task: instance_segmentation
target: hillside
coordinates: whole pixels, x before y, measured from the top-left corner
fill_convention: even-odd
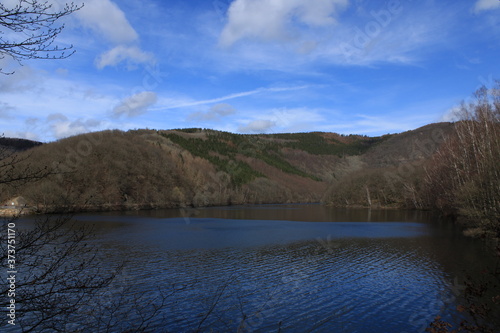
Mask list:
[[[427,125],[417,129],[405,132],[392,136],[379,145],[368,151],[364,155],[364,160],[372,167],[382,167],[397,166],[406,163],[410,163],[428,158],[434,153],[445,137],[449,136],[454,126],[450,123],[434,123],[436,124]]]
[[[428,207],[428,203],[424,201],[425,194],[423,194],[427,167],[435,153],[441,146],[446,138],[453,133],[456,124],[448,123],[436,123],[413,130],[394,135],[366,151],[361,157],[362,168],[353,169],[339,177],[331,185],[323,199],[327,203],[338,206],[389,207],[423,208]]]
[[[15,138],[10,138],[0,137],[0,158],[5,154],[9,153],[25,151],[34,147],[42,145],[42,143],[40,142],[30,140]]]
[[[318,202],[336,203],[335,195],[348,179],[352,180],[368,170],[391,168],[405,161],[422,161],[439,146],[438,133],[444,134],[451,130],[452,124],[442,123],[399,134],[374,137],[315,132],[307,133],[256,135],[245,135],[202,129],[108,131],[79,135],[51,143],[33,147],[26,152],[20,152],[21,160],[18,170],[49,168],[53,174],[40,181],[20,187],[2,186],[1,190],[2,200],[21,195],[40,209],[63,206],[78,210],[134,209],[168,207],[263,203]]]

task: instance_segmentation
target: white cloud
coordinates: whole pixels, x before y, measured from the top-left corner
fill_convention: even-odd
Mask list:
[[[2,4],[6,7],[9,8],[13,8],[20,3],[19,2],[18,0],[2,0]]]
[[[57,139],[63,138],[80,134],[89,132],[98,129],[102,123],[100,121],[93,119],[77,119],[72,121],[67,117],[62,114],[59,113],[55,114],[51,114],[46,118],[53,136]]]
[[[276,123],[270,120],[266,120],[260,119],[261,120],[256,120],[252,121],[246,125],[244,126],[240,126],[238,130],[239,132],[248,133],[248,132],[255,133],[262,133],[267,132],[273,128],[276,124]]]
[[[347,1],[321,1],[324,6],[331,5],[331,11],[315,9],[323,14],[305,14],[299,8],[322,8],[316,1],[302,3],[294,0],[284,3],[278,0],[235,0],[228,12],[228,20],[219,38],[219,43],[226,48],[218,48],[221,67],[239,70],[248,68],[255,69],[268,69],[296,73],[298,69],[308,72],[319,64],[370,66],[379,63],[416,64],[432,52],[436,52],[457,42],[457,36],[450,34],[461,12],[461,7],[451,8],[435,1],[425,6],[415,6],[407,2],[390,1],[385,3],[374,3],[351,15],[342,16],[342,20],[337,23],[334,19],[341,10],[347,5]],[[282,43],[262,43],[262,41],[277,41]],[[273,3],[280,4],[269,9]],[[268,25],[267,20],[275,22]],[[321,20],[328,17],[332,20]],[[310,13],[317,11],[310,9]]]
[[[187,118],[190,120],[196,120],[200,121],[213,120],[223,117],[231,115],[235,113],[234,107],[229,104],[225,103],[214,104],[207,112],[196,112],[192,114]]]
[[[47,116],[47,119],[49,122],[54,121],[56,122],[61,121],[66,121],[69,119],[66,116],[61,113],[54,113],[56,114],[51,114]]]
[[[127,19],[123,11],[114,3],[108,0],[87,0],[84,7],[75,13],[82,23],[85,26],[100,34],[108,40],[116,44],[129,43],[138,40],[138,34],[130,24]]]
[[[220,40],[221,45],[227,47],[232,45],[241,39],[248,38],[252,38],[260,40],[271,41],[291,39],[293,32],[291,28],[293,19],[294,20],[311,27],[330,25],[337,21],[333,18],[337,12],[348,4],[348,0],[310,0],[306,2],[299,0],[236,0],[230,6],[228,12],[228,22],[221,33]]]
[[[134,46],[119,45],[108,51],[99,56],[96,60],[96,65],[98,69],[102,69],[108,66],[116,66],[122,62],[127,61],[127,67],[132,68],[134,65],[144,63],[150,63],[154,62],[154,56],[150,53],[145,52]]]
[[[139,34],[132,26],[124,13],[117,4],[109,0],[90,0],[85,2],[84,7],[76,12],[75,14],[83,26],[91,30],[97,35],[114,45],[114,47],[98,56],[95,61],[97,68],[102,69],[108,66],[115,66],[125,61],[129,69],[134,68],[134,65],[154,62],[154,56],[150,53],[143,51],[137,46],[139,43]]]
[[[323,59],[331,63],[352,65],[371,66],[378,63],[415,64],[432,52],[436,52],[444,46],[450,47],[457,41],[450,32],[456,23],[456,18],[460,15],[459,8],[444,8],[442,4],[436,3],[429,7],[420,6],[412,7],[405,3],[393,8],[388,5],[377,6],[366,15],[362,20],[350,22],[339,27],[330,38],[326,38],[313,55],[316,59]]]
[[[460,118],[460,111],[463,109],[459,106],[455,106],[446,111],[440,118],[439,121],[442,122],[454,122],[459,120]]]
[[[475,12],[498,9],[500,8],[500,1],[496,0],[478,0],[475,5]]]
[[[128,117],[132,117],[137,116],[146,112],[148,108],[157,102],[157,97],[156,93],[152,92],[145,91],[128,97],[121,102],[113,110],[113,114],[115,117],[119,117],[123,115]]]
[[[36,141],[40,140],[40,136],[35,133],[34,133],[27,131],[16,131],[8,130],[3,133],[5,137],[15,138],[19,138]]]
[[[316,130],[344,134],[361,134],[375,136],[391,133],[399,133],[417,128],[438,121],[445,121],[436,119],[436,113],[431,113],[421,112],[422,108],[411,107],[394,113],[378,114],[355,114],[345,112],[337,116],[330,122],[325,122],[314,127]],[[412,112],[407,111],[412,109]]]
[[[323,110],[311,109],[303,107],[297,108],[276,108],[272,109],[247,112],[249,117],[239,120],[240,125],[237,130],[238,132],[249,133],[259,133],[271,131],[278,132],[298,132],[310,130],[325,122],[325,117],[322,115],[326,113],[333,114],[337,112],[333,110]]]
[[[412,116],[395,120],[386,116],[374,116],[364,115],[356,115],[357,120],[353,120],[354,127],[352,127],[358,134],[387,133],[397,133],[409,130],[414,128],[415,121],[415,117]]]
[[[67,68],[60,68],[56,69],[56,74],[60,76],[66,77],[68,75],[69,71]]]
[[[8,75],[0,74],[0,93],[13,92],[21,92],[33,89],[38,85],[41,84],[42,79],[39,74],[29,66],[22,66],[14,70],[12,74]],[[1,64],[0,67],[1,70]]]

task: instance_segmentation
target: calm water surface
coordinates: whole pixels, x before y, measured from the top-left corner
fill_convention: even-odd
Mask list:
[[[238,332],[373,332],[422,332],[437,314],[450,321],[456,320],[454,311],[463,288],[464,270],[479,271],[484,263],[486,250],[482,242],[464,237],[453,225],[425,212],[333,209],[319,205],[271,205],[267,206],[215,208],[118,213],[84,214],[75,217],[81,224],[95,224],[97,246],[105,253],[110,266],[125,260],[128,265],[112,287],[124,290],[133,285],[134,292],[153,298],[160,290],[168,296],[166,305],[154,328],[158,332],[190,332],[195,331]]]

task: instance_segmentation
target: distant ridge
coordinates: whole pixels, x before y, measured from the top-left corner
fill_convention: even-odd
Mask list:
[[[42,145],[42,143],[40,142],[25,139],[15,138],[10,138],[0,137],[0,150],[3,149],[7,149],[11,151],[22,151],[26,150]]]
[[[344,181],[349,179],[354,182],[356,175],[362,175],[367,170],[384,170],[396,167],[400,164],[429,158],[438,147],[443,137],[453,129],[453,123],[438,123],[403,133],[373,137],[320,132],[275,134],[237,134],[199,128],[166,130],[132,130],[127,132],[111,130],[80,135],[45,144],[22,139],[4,139],[0,142],[7,147],[15,147],[17,151],[30,148],[25,167],[44,169],[47,165],[56,174],[34,184],[29,184],[20,189],[1,188],[2,200],[19,194],[37,204],[41,210],[61,206],[75,210],[103,210],[244,204],[307,202],[323,202],[335,204],[366,204],[365,195],[359,200],[338,200],[334,195],[351,186]]]

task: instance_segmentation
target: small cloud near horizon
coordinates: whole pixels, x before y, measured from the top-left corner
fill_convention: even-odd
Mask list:
[[[249,132],[254,133],[263,133],[267,132],[273,128],[277,124],[273,121],[269,120],[254,120],[256,121],[252,121],[245,126],[241,126],[238,128],[238,132],[247,133]]]
[[[47,121],[50,129],[56,139],[60,139],[76,135],[94,131],[99,129],[101,122],[95,119],[81,119],[71,120],[63,114],[58,113],[56,114],[52,114],[47,117]]]
[[[210,107],[210,109],[206,112],[196,112],[189,115],[188,120],[193,121],[206,121],[219,119],[230,115],[235,114],[236,110],[233,106],[227,103],[219,103]]]

